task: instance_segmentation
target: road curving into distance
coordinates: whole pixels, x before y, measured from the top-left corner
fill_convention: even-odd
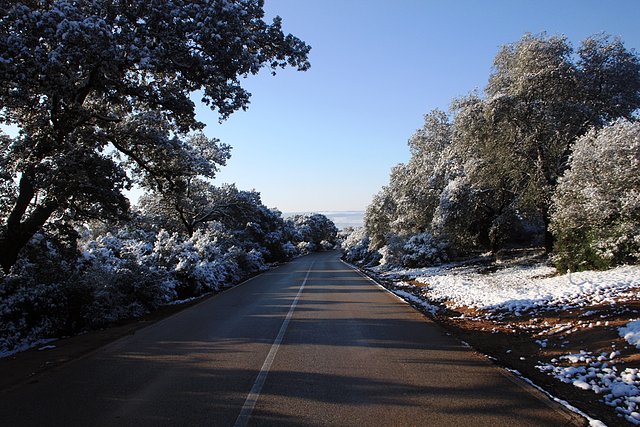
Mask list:
[[[339,260],[339,252],[326,252],[299,258],[179,313],[110,344],[82,358],[46,372],[31,381],[0,394],[0,426],[222,426],[267,425],[282,426],[313,425],[358,426],[546,426],[579,425],[583,422],[517,379],[482,358],[431,321]]]

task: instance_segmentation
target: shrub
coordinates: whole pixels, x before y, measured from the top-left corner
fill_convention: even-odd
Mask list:
[[[637,263],[640,259],[640,166],[640,122],[619,121],[598,131],[591,131],[577,141],[570,162],[570,168],[559,182],[552,201],[552,216],[551,229],[555,236],[554,259],[560,270],[579,270],[591,268],[603,269],[626,263]]]
[[[413,268],[441,264],[448,260],[447,249],[448,245],[444,242],[436,238],[428,232],[415,235],[409,238],[403,248],[402,264],[406,267]]]
[[[287,242],[281,245],[281,251],[284,256],[284,259],[290,259],[298,255],[299,255],[299,251],[293,243],[289,241],[287,241]]]
[[[377,251],[381,254],[380,265],[390,268],[400,266],[402,266],[402,259],[404,255],[404,247],[406,240],[394,233],[388,233],[385,239],[387,244]]]
[[[369,249],[371,240],[364,227],[360,227],[350,232],[344,239],[342,243],[343,259],[348,262],[369,266],[377,265],[381,258],[381,255],[376,251],[370,251]]]

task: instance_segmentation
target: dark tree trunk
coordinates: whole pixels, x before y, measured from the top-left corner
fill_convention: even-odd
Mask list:
[[[19,194],[15,204],[2,230],[0,230],[0,266],[7,275],[17,260],[20,252],[38,230],[44,225],[51,215],[57,208],[57,204],[50,202],[38,205],[23,221],[23,218],[29,205],[35,194],[34,189],[29,178],[23,175],[19,184]]]
[[[551,220],[550,215],[548,209],[544,209],[543,213],[544,233],[544,242],[543,242],[545,251],[547,254],[552,253],[555,239],[553,235],[550,230],[550,224]]]

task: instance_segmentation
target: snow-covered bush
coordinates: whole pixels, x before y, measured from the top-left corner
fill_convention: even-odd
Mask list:
[[[288,242],[282,244],[281,247],[281,252],[286,258],[284,259],[290,259],[296,256],[300,253],[296,246],[290,241],[286,241]]]
[[[151,258],[157,266],[169,273],[176,281],[175,293],[177,299],[184,299],[200,295],[205,292],[218,290],[224,283],[229,282],[236,276],[235,266],[227,266],[223,259],[224,253],[216,244],[216,239],[207,231],[197,230],[191,237],[186,238],[176,233],[170,233],[162,229],[156,237]]]
[[[230,285],[257,273],[268,269],[261,252],[254,249],[247,252],[243,249],[234,245],[227,252],[224,258],[226,262],[227,273],[229,276],[226,284]]]
[[[77,276],[78,270],[69,257],[76,253],[76,249],[64,248],[64,242],[54,240],[56,236],[45,231],[36,234],[22,252],[21,256],[8,275],[0,274],[0,352],[10,350],[19,345],[27,345],[46,337],[65,335],[84,327],[86,320],[86,308],[93,300],[93,290],[82,286],[69,279]]]
[[[79,263],[82,273],[72,280],[83,287],[93,289],[94,299],[88,308],[88,324],[92,326],[102,325],[122,319],[142,316],[176,297],[175,289],[176,283],[173,277],[164,269],[157,267],[153,253],[153,233],[147,233],[137,230],[132,233],[126,229],[121,229],[115,234],[109,232],[83,242],[82,259]]]
[[[327,242],[326,246],[332,247],[336,244],[338,230],[333,222],[323,214],[311,214],[309,215],[296,215],[286,220],[287,224],[292,229],[293,239],[302,253],[308,253],[323,249],[323,241]]]
[[[396,234],[391,233],[386,236],[386,245],[377,251],[381,254],[380,265],[381,265],[387,268],[402,266],[402,262],[404,254],[404,247],[407,240]]]
[[[300,241],[296,246],[297,250],[301,253],[303,254],[307,254],[318,251],[318,245],[312,242],[304,241]]]
[[[330,242],[326,240],[322,240],[320,243],[320,248],[323,250],[330,250],[335,248],[336,246],[336,244],[332,242]]]
[[[370,238],[363,226],[354,230],[348,235],[345,238],[342,244],[343,258],[347,262],[370,266],[377,264],[381,258],[379,251],[369,251],[370,242]]]
[[[157,308],[163,303],[167,302],[172,295],[171,290],[173,282],[157,271],[152,271],[132,260],[125,260],[116,269],[95,259],[74,284],[82,289],[91,289],[93,302],[82,307],[86,317],[85,325],[89,327],[100,327],[121,320],[143,316]]]
[[[64,320],[61,315],[66,311],[64,294],[61,288],[57,283],[43,284],[23,283],[17,276],[9,277],[5,276],[0,288],[0,352],[10,350],[21,344],[35,342],[44,337],[55,336],[64,329]]]
[[[447,243],[434,237],[431,233],[425,232],[413,236],[409,238],[403,247],[403,251],[402,262],[403,266],[411,268],[435,265],[444,263],[449,259],[446,251],[448,246]]]
[[[386,268],[399,267],[407,267],[412,268],[445,263],[449,258],[447,251],[449,246],[446,241],[435,237],[430,233],[426,232],[417,234],[407,238],[389,232],[385,239],[388,244],[377,250],[370,250],[370,239],[364,227],[355,230],[348,235],[342,243],[343,259],[348,262],[369,266],[380,264]]]
[[[591,131],[576,142],[570,162],[570,168],[561,180],[553,196],[551,229],[556,238],[554,254],[557,267],[562,270],[570,269],[605,268],[624,263],[637,263],[640,259],[640,122],[619,121],[598,131]]]

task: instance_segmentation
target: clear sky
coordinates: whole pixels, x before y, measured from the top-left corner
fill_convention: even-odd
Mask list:
[[[247,112],[237,112],[222,124],[218,124],[216,114],[200,108],[198,117],[208,125],[204,132],[233,146],[232,157],[215,182],[235,182],[240,189],[258,189],[265,204],[286,212],[363,210],[377,191],[387,183],[391,166],[409,159],[407,140],[422,123],[422,116],[434,108],[447,109],[452,99],[475,89],[483,89],[491,70],[492,61],[500,46],[518,40],[525,32],[566,35],[575,47],[589,35],[601,32],[620,36],[628,48],[640,49],[640,0],[333,0],[264,0],[267,19],[279,14],[283,19],[283,28],[311,45],[311,68],[308,72],[282,71],[275,77],[266,72],[246,79],[243,84],[253,95]]]

